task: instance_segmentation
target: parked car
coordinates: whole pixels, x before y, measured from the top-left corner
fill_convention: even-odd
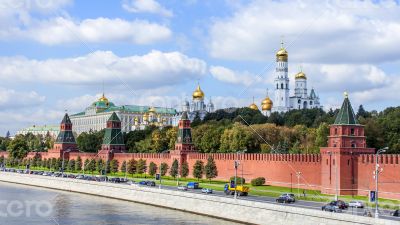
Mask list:
[[[365,206],[364,202],[356,200],[353,200],[349,202],[348,205],[349,207],[360,208],[364,208]]]
[[[178,186],[178,190],[185,191],[189,190],[188,189],[187,186]]]
[[[153,181],[147,181],[146,184],[148,186],[156,186],[155,182]]]
[[[289,194],[283,194],[277,198],[276,201],[278,203],[294,203],[295,201],[294,194],[293,197]]]
[[[400,215],[400,210],[396,210],[392,212],[391,211],[390,215],[395,217],[399,217]]]
[[[329,203],[329,204],[322,206],[322,211],[325,211],[339,213],[343,211],[338,207],[339,206],[333,205]]]
[[[120,183],[120,178],[110,178],[109,181],[113,183]]]
[[[203,188],[202,191],[202,193],[208,194],[212,194],[213,192],[213,190],[208,188]]]
[[[128,180],[126,183],[129,185],[134,185],[136,183],[132,180]]]
[[[190,182],[188,183],[187,184],[187,188],[192,189],[199,189],[200,187],[199,188],[199,183],[197,182]]]
[[[139,185],[147,185],[147,181],[141,181],[140,180]]]
[[[77,179],[84,179],[84,175],[78,175],[74,178]]]
[[[349,205],[343,201],[341,200],[336,200],[338,201],[333,201],[328,204],[333,205],[339,207],[340,209],[344,209],[348,208]]]

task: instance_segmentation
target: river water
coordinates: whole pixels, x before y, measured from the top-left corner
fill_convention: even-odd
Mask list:
[[[211,224],[215,225],[234,224],[234,223],[204,216],[173,210],[141,204],[118,200],[88,195],[27,186],[0,182],[0,225],[14,225],[37,224],[42,225],[51,224],[70,225],[80,224],[89,225],[94,224],[98,225],[119,224],[194,224],[204,225]]]

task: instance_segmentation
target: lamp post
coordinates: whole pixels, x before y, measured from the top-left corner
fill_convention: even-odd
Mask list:
[[[378,180],[379,174],[381,171],[379,170],[378,157],[380,153],[383,153],[387,151],[388,149],[388,147],[384,147],[386,148],[380,149],[376,152],[375,163],[376,163],[375,168],[375,184],[376,188],[375,193],[375,218],[379,218],[378,203]]]
[[[291,189],[291,194],[293,192],[292,189],[292,173],[290,173],[291,187],[290,185]]]
[[[71,150],[72,149],[68,149],[65,151],[63,151],[62,158],[62,178],[64,174],[64,164],[65,162],[64,155],[67,151],[69,153]]]
[[[110,154],[113,153],[114,149],[111,149],[109,153],[107,155],[107,161],[104,163],[106,163],[105,168],[105,181],[106,183],[108,179],[107,176],[108,164],[109,162]]]

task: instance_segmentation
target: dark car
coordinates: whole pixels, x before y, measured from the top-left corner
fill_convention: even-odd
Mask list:
[[[113,183],[120,183],[120,178],[110,178],[109,181]]]
[[[153,181],[147,181],[146,184],[148,186],[156,186],[155,182]]]
[[[139,185],[147,185],[147,181],[141,181],[140,180]]]
[[[322,206],[322,211],[335,212],[335,213],[338,212],[342,212],[342,211],[338,206],[330,204],[329,204]]]
[[[276,199],[276,202],[279,203],[294,203],[295,201],[295,199],[287,195],[282,195]]]
[[[333,205],[338,207],[338,208],[342,209],[346,209],[348,208],[348,204],[341,200],[336,200],[338,201],[333,201],[328,204]]]
[[[400,210],[395,210],[396,211],[389,213],[392,215],[390,216],[399,217],[400,215]]]

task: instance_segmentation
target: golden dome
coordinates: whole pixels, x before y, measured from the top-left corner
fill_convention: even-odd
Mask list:
[[[148,121],[148,114],[146,112],[143,116],[143,121]]]
[[[251,109],[255,110],[259,110],[258,106],[254,103],[253,103],[248,107]]]
[[[104,102],[108,102],[108,99],[105,97],[104,92],[101,98],[99,98],[99,101]]]
[[[134,120],[136,122],[138,122],[139,118],[138,120],[138,117],[135,117]]]
[[[295,79],[307,79],[306,74],[301,71],[295,75]]]
[[[287,61],[288,59],[288,53],[284,47],[283,45],[284,45],[283,41],[281,41],[281,48],[277,51],[276,55],[277,61]]]
[[[156,113],[156,109],[152,106],[149,110],[149,113]]]
[[[205,93],[201,90],[200,85],[198,85],[195,91],[194,90],[192,97],[193,95],[193,99],[204,99],[205,94],[203,94]]]
[[[262,104],[262,109],[263,111],[268,110],[269,112],[272,108],[273,104],[272,100],[268,97],[267,97],[262,101],[261,106]]]

